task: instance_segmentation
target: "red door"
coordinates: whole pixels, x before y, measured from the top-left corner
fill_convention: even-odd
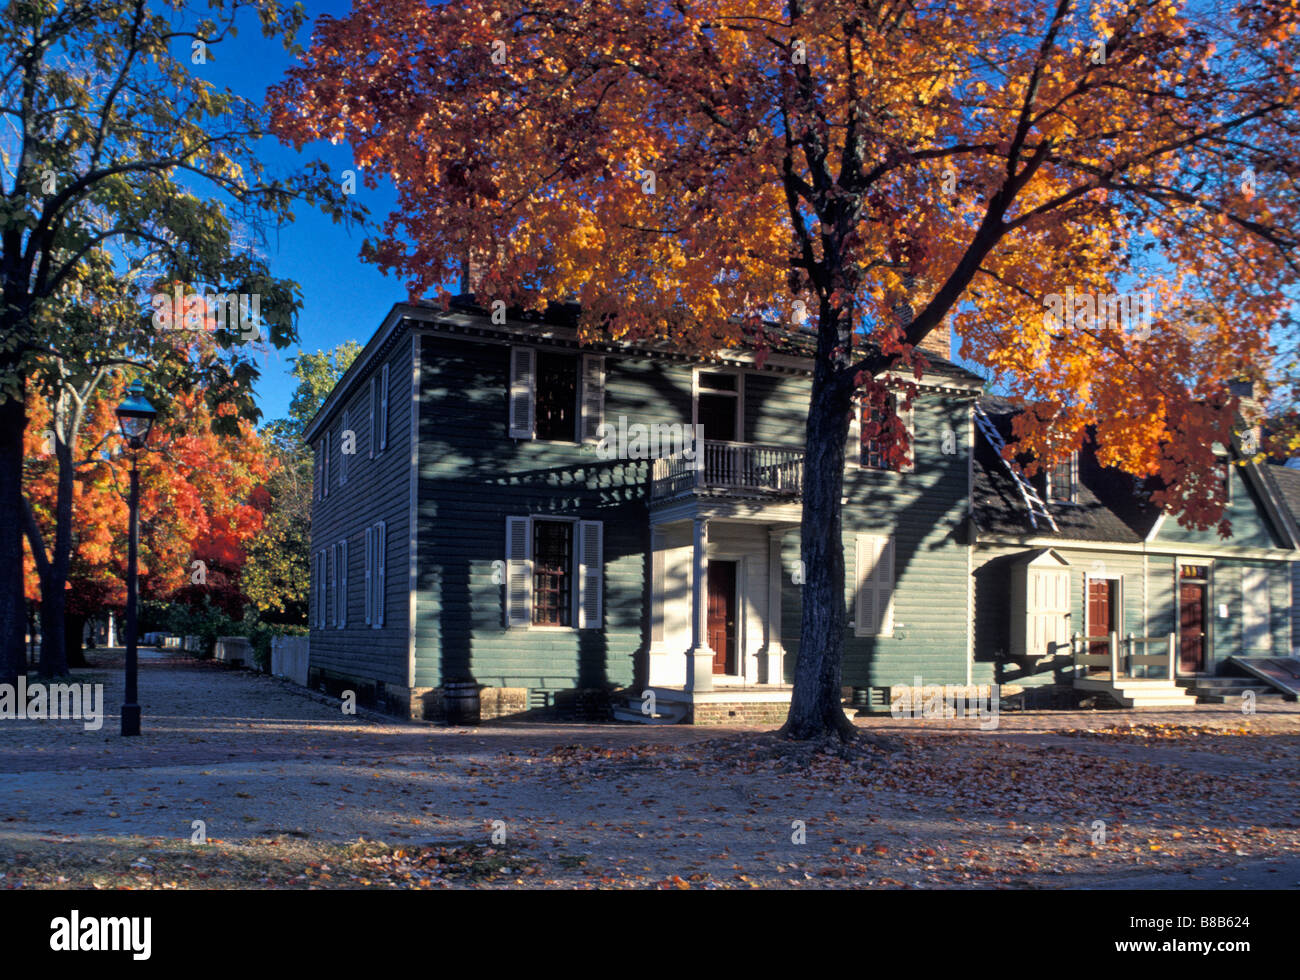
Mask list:
[[[1191,583],[1183,582],[1180,590],[1179,672],[1186,674],[1201,672],[1204,667],[1204,656],[1206,613],[1206,585],[1202,583]]]
[[[714,653],[713,674],[734,674],[736,629],[736,562],[714,561],[708,563],[707,641]]]
[[[1088,585],[1086,633],[1090,637],[1108,637],[1109,633],[1117,629],[1115,614],[1117,610],[1116,593],[1117,582],[1109,579],[1097,579],[1089,578]],[[1088,654],[1109,656],[1109,644],[1107,639],[1095,639],[1089,641]],[[1109,666],[1091,665],[1088,673],[1109,672]]]

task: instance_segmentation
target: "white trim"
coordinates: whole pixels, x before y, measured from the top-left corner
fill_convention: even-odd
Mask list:
[[[1181,586],[1183,582],[1182,569],[1183,564],[1206,565],[1204,608],[1201,673],[1211,672],[1214,659],[1215,622],[1218,617],[1215,601],[1215,560],[1211,557],[1196,555],[1185,561],[1182,556],[1188,552],[1180,552],[1174,554],[1174,592],[1173,597],[1177,671],[1181,672]]]
[[[1083,609],[1084,623],[1084,637],[1099,635],[1092,632],[1089,620],[1089,583],[1093,581],[1116,581],[1114,618],[1116,622],[1115,631],[1122,641],[1125,634],[1124,583],[1123,573],[1115,574],[1108,572],[1100,574],[1094,574],[1085,570],[1084,575]]]
[[[698,409],[701,392],[729,397],[734,397],[736,406],[734,415],[735,437],[733,441],[743,443],[748,441],[745,437],[745,396],[744,371],[736,367],[703,365],[693,366],[692,377],[692,427],[699,424]],[[730,375],[736,377],[736,388],[735,392],[719,389],[700,389],[700,375],[703,371],[705,373]]]

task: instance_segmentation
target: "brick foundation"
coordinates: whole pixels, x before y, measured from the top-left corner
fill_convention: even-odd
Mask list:
[[[690,724],[705,726],[710,725],[761,725],[778,727],[784,723],[789,713],[789,702],[722,702],[697,704],[692,706],[690,717]]]

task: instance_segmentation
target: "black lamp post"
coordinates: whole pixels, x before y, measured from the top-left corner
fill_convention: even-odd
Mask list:
[[[137,692],[137,558],[139,533],[138,514],[139,504],[138,451],[145,446],[157,411],[145,398],[143,385],[137,380],[130,385],[127,398],[116,408],[122,434],[133,453],[130,477],[126,631],[127,635],[125,697],[121,712],[121,732],[123,736],[140,735],[141,713]]]

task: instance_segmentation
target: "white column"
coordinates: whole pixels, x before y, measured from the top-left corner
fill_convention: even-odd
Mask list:
[[[712,691],[713,662],[714,654],[707,641],[707,518],[695,518],[693,522],[692,591],[691,623],[692,631],[692,645],[688,655],[686,688],[695,691]]]
[[[782,621],[782,588],[781,543],[784,531],[776,528],[769,528],[769,540],[767,640],[765,650],[765,663],[766,671],[764,682],[770,684],[782,684],[784,679],[783,668],[784,652],[781,639]]]
[[[665,532],[661,530],[651,530],[651,639],[648,664],[648,684],[652,686],[670,683],[671,665],[668,660],[669,652],[665,642],[668,628],[668,612],[666,590],[666,545]]]

